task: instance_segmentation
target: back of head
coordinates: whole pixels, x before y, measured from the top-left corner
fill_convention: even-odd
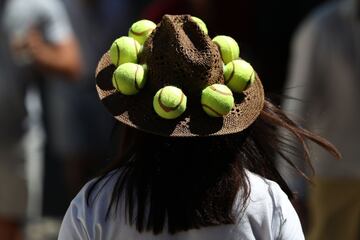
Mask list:
[[[115,160],[116,164],[109,169],[121,169],[124,181],[120,191],[114,194],[124,194],[129,207],[130,223],[135,224],[140,231],[149,230],[160,233],[166,224],[170,233],[206,226],[233,223],[234,219],[233,212],[233,204],[241,184],[247,189],[245,174],[245,169],[242,165],[243,161],[237,161],[243,143],[246,137],[246,133],[223,136],[191,138],[172,138],[155,135],[128,128],[126,132],[127,150],[123,153],[122,157]],[[149,218],[145,217],[145,211],[142,213],[134,209],[149,209]],[[136,197],[135,203],[130,200],[132,194]]]
[[[300,151],[309,163],[309,155],[305,140],[309,139],[329,150],[336,156],[340,155],[333,146],[324,139],[302,128],[292,121],[279,109],[264,98],[264,92],[260,79],[250,64],[239,58],[239,48],[235,40],[226,36],[219,36],[211,40],[207,34],[206,26],[202,21],[189,15],[175,16],[166,15],[158,25],[141,22],[133,24],[132,31],[150,27],[150,31],[140,31],[136,37],[149,37],[144,40],[143,50],[138,53],[138,44],[134,39],[123,37],[115,40],[109,52],[100,60],[96,74],[97,78],[96,86],[100,98],[110,112],[118,121],[127,126],[122,140],[114,138],[115,146],[121,148],[122,154],[114,154],[113,163],[95,185],[110,171],[115,169],[120,172],[108,210],[108,217],[112,213],[116,214],[120,196],[126,203],[127,220],[130,225],[135,225],[138,231],[152,231],[159,234],[165,229],[171,233],[208,226],[235,223],[234,204],[239,193],[239,206],[244,209],[252,187],[247,180],[247,169],[269,179],[276,181],[290,197],[291,192],[275,168],[275,157],[277,152],[292,164],[285,152],[295,147],[278,135],[278,127],[284,128],[295,136],[300,143]],[[135,62],[119,64],[125,57]],[[127,51],[132,56],[123,56]]]

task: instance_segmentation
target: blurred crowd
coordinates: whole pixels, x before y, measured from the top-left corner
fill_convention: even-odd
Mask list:
[[[118,36],[126,35],[132,23],[140,19],[148,19],[158,23],[164,14],[190,14],[201,18],[208,26],[210,38],[222,34],[232,36],[239,44],[241,57],[250,62],[258,73],[271,97],[297,120],[306,119],[309,128],[327,138],[337,146],[344,157],[338,163],[316,148],[312,150],[316,174],[311,177],[314,184],[310,184],[283,166],[279,166],[293,190],[297,192],[298,198],[294,203],[299,214],[309,239],[360,239],[360,163],[357,159],[360,141],[360,115],[356,107],[360,100],[360,0],[317,1],[303,0],[294,1],[206,0],[31,0],[0,0],[0,213],[0,240],[41,239],[56,239],[56,223],[54,236],[34,235],[34,231],[27,231],[32,224],[41,223],[50,218],[60,222],[69,203],[85,182],[94,177],[107,162],[114,121],[101,104],[96,94],[94,74],[97,62]],[[305,173],[311,174],[311,170],[294,159]]]

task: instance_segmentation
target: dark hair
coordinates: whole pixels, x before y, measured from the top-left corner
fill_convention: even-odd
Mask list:
[[[222,136],[181,138],[173,138],[158,136],[132,129],[126,128],[125,138],[128,146],[121,156],[113,157],[112,164],[91,187],[86,199],[90,205],[90,197],[95,187],[111,171],[117,169],[120,173],[116,182],[106,216],[109,217],[111,212],[117,214],[120,197],[125,200],[125,208],[128,223],[135,226],[138,231],[152,231],[156,234],[161,233],[166,226],[169,233],[173,233],[201,227],[234,223],[236,219],[233,212],[234,202],[239,191],[243,193],[240,206],[244,208],[251,190],[247,180],[246,169],[278,183],[285,193],[291,198],[292,194],[287,185],[278,172],[275,166],[275,156],[278,154],[305,177],[306,177],[290,160],[290,156],[299,153],[311,167],[306,140],[308,139],[322,146],[336,157],[341,157],[336,148],[323,138],[302,128],[292,121],[277,107],[265,100],[265,105],[258,119],[247,129],[240,133]],[[300,152],[295,151],[294,144],[284,137],[279,135],[279,127],[283,128],[294,135],[300,144]],[[119,138],[115,142],[120,143]]]

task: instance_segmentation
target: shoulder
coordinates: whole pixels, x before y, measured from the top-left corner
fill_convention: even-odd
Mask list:
[[[255,194],[259,192],[259,191],[262,192],[265,190],[269,192],[270,194],[277,193],[281,191],[282,193],[282,191],[279,185],[275,182],[250,171],[246,171],[247,176],[250,184],[251,184],[252,190],[256,191],[253,193]]]
[[[289,211],[288,207],[293,208],[291,203],[288,197],[285,193],[276,182],[272,181],[254,173],[248,172],[247,176],[248,176],[250,188],[251,192],[250,193],[249,203],[254,205],[258,204],[266,209],[270,210],[274,217],[278,217],[281,221],[284,220],[284,212]]]
[[[250,189],[250,193],[247,205],[241,220],[242,223],[249,226],[254,235],[264,239],[303,239],[303,234],[300,221],[295,210],[287,196],[276,182],[272,181],[253,173],[247,171]]]
[[[103,176],[95,178],[86,183],[79,192],[76,197],[72,200],[71,205],[80,206],[85,209],[85,207],[89,208],[93,208],[99,201],[104,205],[109,202],[114,187],[118,178],[119,174],[119,170],[115,170],[110,172]]]
[[[86,184],[84,186],[70,204],[62,222],[59,234],[59,239],[64,239],[68,240],[75,239],[93,239],[97,235],[99,230],[98,228],[99,224],[105,226],[106,215],[109,204],[111,200],[112,192],[116,182],[118,174],[118,171],[113,171],[102,177],[93,179]]]
[[[256,174],[249,171],[247,171],[247,174],[250,187],[250,196],[249,201],[253,203],[254,204],[258,203],[261,204],[270,204],[272,208],[273,207],[276,208],[280,207],[282,202],[285,200],[285,201],[289,201],[288,197],[287,196],[276,182],[269,180],[261,176]]]
[[[113,190],[119,175],[119,171],[115,170],[104,176],[92,179],[92,180],[85,184],[70,204],[69,209],[75,209],[77,214],[78,218],[83,220],[84,223],[86,223],[88,219],[91,219],[95,217],[100,220],[104,220],[108,207],[110,203]]]

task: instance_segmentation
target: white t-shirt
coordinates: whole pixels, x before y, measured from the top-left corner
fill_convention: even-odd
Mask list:
[[[36,26],[46,40],[53,44],[58,44],[73,36],[72,29],[68,17],[60,0],[13,0],[6,1],[0,10],[0,108],[3,114],[0,114],[0,156],[2,161],[9,157],[8,150],[17,146],[22,139],[25,129],[25,120],[27,115],[25,107],[25,94],[29,85],[34,79],[39,78],[38,72],[34,66],[30,64],[30,59],[23,59],[30,57],[26,54],[15,54],[11,47],[15,42],[19,43],[25,41],[25,36],[29,33],[29,29]]]
[[[63,220],[59,235],[59,240],[77,240],[81,239],[94,240],[115,240],[120,239],[129,240],[142,239],[140,240],[160,239],[173,240],[177,239],[186,240],[199,240],[203,239],[210,240],[233,240],[237,239],[246,240],[261,240],[284,239],[299,240],[304,238],[300,222],[296,212],[290,202],[287,196],[275,182],[268,180],[250,172],[247,172],[251,189],[251,191],[248,204],[243,214],[239,214],[239,218],[236,224],[223,225],[208,227],[181,232],[171,235],[166,232],[158,235],[154,235],[150,232],[140,233],[134,227],[126,224],[123,216],[110,218],[105,222],[105,216],[111,196],[113,188],[117,178],[117,173],[112,177],[107,176],[94,190],[96,194],[100,189],[103,183],[107,182],[97,196],[90,206],[86,204],[86,194],[91,186],[91,182],[85,185],[71,203]],[[235,204],[234,211],[239,208],[239,204]]]

